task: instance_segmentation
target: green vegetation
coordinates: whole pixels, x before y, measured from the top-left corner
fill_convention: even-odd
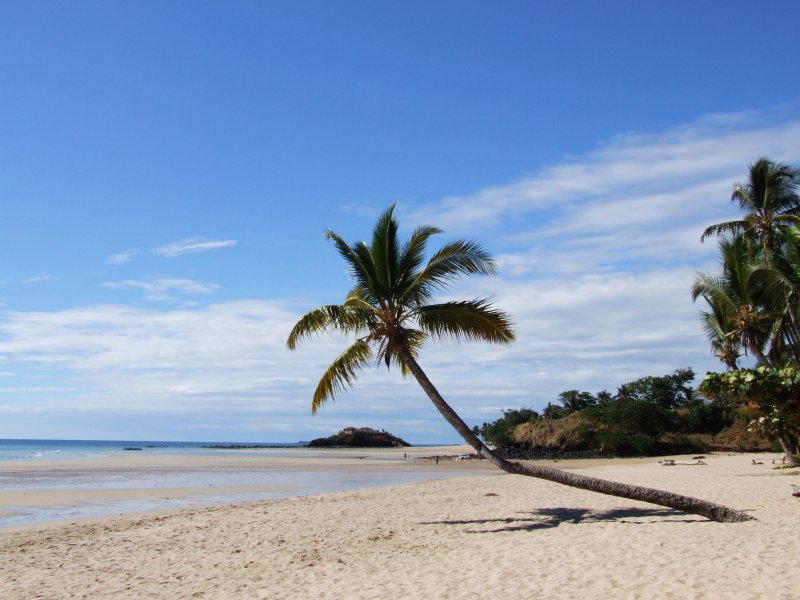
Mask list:
[[[474,427],[473,430],[476,434],[481,436],[484,440],[495,445],[502,446],[513,444],[513,436],[517,426],[524,423],[533,422],[541,418],[537,412],[529,408],[503,410],[503,417],[491,423],[484,423],[482,427]]]
[[[709,226],[701,237],[719,236],[720,270],[716,273],[698,273],[692,289],[694,299],[703,298],[709,309],[701,312],[707,337],[714,352],[727,367],[728,373],[707,375],[701,389],[709,396],[744,410],[754,417],[752,426],[780,442],[790,464],[797,464],[800,441],[796,425],[800,411],[793,382],[800,362],[800,195],[800,170],[763,158],[750,166],[748,183],[736,185],[731,200],[737,203],[744,213],[740,219]],[[739,360],[743,352],[755,358],[757,369],[739,369]]]
[[[502,447],[518,445],[536,450],[548,449],[567,453],[588,452],[618,455],[633,455],[685,452],[702,452],[708,450],[714,435],[735,424],[738,415],[721,402],[704,400],[691,385],[695,375],[688,367],[663,376],[649,376],[621,385],[614,396],[605,390],[597,394],[572,390],[559,394],[560,405],[549,403],[542,415],[531,409],[504,410],[501,418],[474,429],[486,442]],[[757,448],[763,442],[754,434],[751,439]],[[739,440],[739,444],[747,445],[749,440]]]
[[[708,396],[725,402],[744,406],[743,412],[752,417],[749,423],[749,430],[758,431],[780,442],[791,464],[796,464],[796,458],[800,451],[800,369],[796,366],[777,369],[762,366],[755,369],[732,370],[726,373],[708,373],[701,384],[701,391]]]

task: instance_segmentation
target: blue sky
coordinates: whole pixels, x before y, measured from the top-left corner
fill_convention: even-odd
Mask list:
[[[289,354],[283,345],[290,327],[303,311],[341,299],[350,286],[343,264],[321,233],[329,227],[350,240],[367,237],[378,214],[395,201],[401,225],[433,224],[447,230],[441,238],[474,237],[498,258],[498,277],[465,281],[443,298],[489,295],[514,318],[520,341],[506,349],[473,344],[432,344],[420,359],[444,395],[472,425],[496,418],[503,407],[542,406],[566,389],[611,390],[631,379],[691,366],[698,372],[722,368],[707,348],[689,290],[695,271],[715,268],[715,244],[698,242],[703,228],[736,214],[729,200],[732,186],[760,156],[800,165],[800,83],[792,73],[800,48],[796,25],[800,10],[795,2],[388,2],[5,2],[0,5],[0,241],[0,437],[290,441],[326,435],[351,424],[385,428],[414,442],[448,442],[457,440],[413,381],[379,368],[367,370],[358,385],[311,418],[310,397],[319,375],[346,342],[322,338]]]

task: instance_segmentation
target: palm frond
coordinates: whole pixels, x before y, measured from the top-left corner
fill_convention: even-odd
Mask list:
[[[360,272],[356,278],[357,282],[371,294],[376,297],[384,297],[386,293],[386,288],[381,282],[378,275],[370,246],[362,241],[352,245],[352,250],[359,260],[360,268]]]
[[[482,299],[468,301],[459,301],[419,307],[416,312],[421,329],[426,333],[436,338],[448,338],[456,340],[477,340],[505,344],[512,342],[515,338],[510,318],[506,313],[494,308],[488,300]]]
[[[743,220],[737,220],[735,221],[730,221],[717,224],[707,227],[701,235],[701,242],[712,236],[739,235],[749,228],[747,222]]]
[[[423,226],[415,229],[408,241],[403,247],[399,257],[398,284],[402,290],[407,288],[424,262],[425,252],[428,239],[432,236],[441,233],[441,230],[435,227],[427,226]]]
[[[692,298],[694,302],[701,296],[712,306],[716,304],[722,305],[731,310],[735,309],[735,300],[730,293],[729,287],[723,277],[715,274],[697,273],[692,289]]]
[[[326,305],[312,310],[301,317],[291,330],[287,340],[287,349],[295,350],[299,342],[314,335],[330,330],[334,330],[344,334],[357,333],[368,329],[373,316],[372,312],[363,308],[343,305]]]
[[[394,290],[396,283],[396,270],[398,266],[399,245],[397,239],[398,225],[393,216],[395,206],[393,203],[379,218],[374,229],[370,252],[372,263],[374,267],[376,282],[386,291]]]
[[[365,341],[358,339],[341,354],[328,368],[322,376],[315,390],[312,401],[312,414],[315,414],[319,407],[328,400],[333,400],[336,393],[344,390],[348,387],[352,386],[356,379],[358,370],[369,363],[372,357],[372,352],[369,346]]]
[[[330,230],[325,231],[325,237],[333,241],[335,247],[346,263],[349,269],[351,275],[357,284],[367,288],[371,287],[374,277],[374,271],[371,267],[369,258],[365,261],[363,255],[357,251],[357,243],[353,248],[337,234]]]
[[[776,222],[780,223],[787,227],[789,226],[793,226],[795,227],[800,226],[800,216],[793,214],[786,213],[778,215],[774,217]]]
[[[369,293],[367,289],[361,286],[358,286],[350,291],[346,297],[344,304],[344,306],[366,310],[375,311],[375,305],[376,303]]]
[[[495,273],[494,261],[488,253],[478,243],[464,240],[459,240],[444,245],[439,251],[434,254],[423,269],[419,271],[413,281],[405,291],[404,298],[419,298],[427,300],[431,297],[434,291],[446,288],[449,283],[466,276],[473,275],[491,275]]]

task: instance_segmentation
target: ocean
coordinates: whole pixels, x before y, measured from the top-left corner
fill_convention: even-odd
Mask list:
[[[259,450],[270,449],[303,448],[303,442],[292,443],[196,442],[154,441],[129,440],[125,441],[93,440],[41,440],[19,439],[0,439],[0,460],[48,460],[94,458],[101,458],[124,452],[138,451],[153,454],[173,454],[212,455],[229,453],[231,447],[237,446],[242,447],[247,446],[258,447]]]

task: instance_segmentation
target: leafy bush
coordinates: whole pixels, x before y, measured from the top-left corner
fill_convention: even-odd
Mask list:
[[[480,427],[475,426],[474,431],[488,443],[500,446],[507,446],[514,443],[513,437],[514,431],[520,424],[537,421],[540,417],[535,410],[528,408],[522,408],[520,409],[511,409],[503,411],[503,417],[491,423],[485,423]]]
[[[706,434],[716,434],[733,423],[735,419],[728,414],[728,410],[724,407],[716,403],[710,402],[698,402],[690,407],[686,413],[680,415],[683,431],[688,432]]]
[[[744,410],[753,417],[749,426],[751,430],[760,432],[780,441],[788,456],[800,453],[800,368],[794,366],[778,369],[761,366],[755,369],[745,369],[730,371],[723,373],[707,373],[699,389],[708,397],[744,406]]]

